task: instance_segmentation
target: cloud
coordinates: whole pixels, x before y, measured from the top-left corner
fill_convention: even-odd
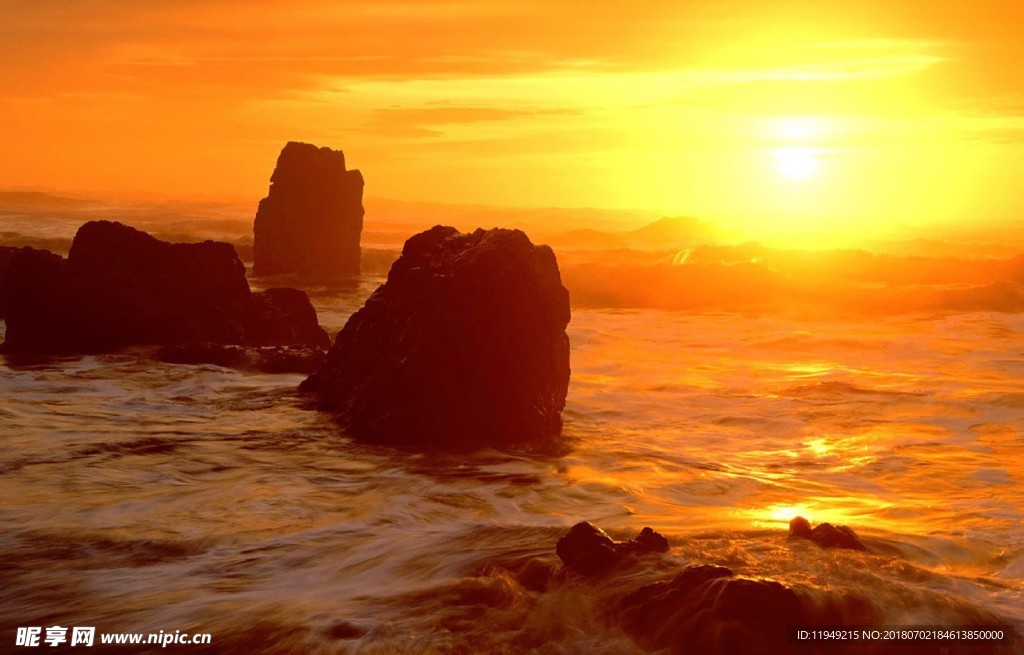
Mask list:
[[[499,121],[511,121],[544,116],[573,114],[578,112],[566,109],[536,108],[518,109],[478,106],[435,105],[409,108],[395,107],[374,109],[369,119],[358,130],[364,134],[391,137],[435,137],[444,135],[443,128],[447,126],[462,126]]]
[[[986,0],[956,10],[920,0],[897,3],[869,0],[837,9],[835,3],[649,0],[641,5],[577,0],[455,0],[443,3],[412,0],[297,0],[287,3],[258,0],[77,0],[73,2],[6,0],[0,28],[0,101],[5,162],[0,163],[0,183],[181,189],[250,194],[265,184],[266,166],[284,140],[301,139],[344,148],[378,172],[374,182],[400,197],[443,193],[438,182],[465,175],[481,190],[493,174],[495,202],[572,203],[608,202],[694,211],[719,203],[791,206],[767,182],[761,194],[732,194],[725,182],[742,171],[749,188],[764,177],[757,149],[771,145],[755,129],[768,116],[834,116],[836,128],[821,147],[847,148],[833,169],[847,168],[850,187],[876,181],[883,147],[912,149],[969,128],[995,138],[997,125],[959,119],[940,125],[969,88],[973,98],[1020,87],[1013,28],[998,20],[986,34],[982,20]],[[511,174],[525,179],[521,190],[503,183]],[[870,194],[847,192],[862,205]]]

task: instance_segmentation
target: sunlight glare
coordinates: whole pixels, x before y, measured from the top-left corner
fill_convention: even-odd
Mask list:
[[[790,522],[794,517],[801,516],[810,520],[810,511],[806,506],[802,505],[796,506],[776,506],[769,508],[770,513],[768,514],[769,518],[775,521]]]
[[[799,139],[807,139],[819,136],[824,132],[822,121],[818,119],[809,117],[788,117],[779,119],[772,124],[771,131],[776,135],[790,140]]]
[[[773,152],[774,162],[777,173],[788,179],[798,181],[806,180],[816,176],[820,168],[819,149],[808,147],[787,147],[778,149]]]

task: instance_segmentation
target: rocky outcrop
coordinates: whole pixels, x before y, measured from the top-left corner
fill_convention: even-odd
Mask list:
[[[41,252],[45,252],[40,250],[28,247],[8,247],[0,246],[0,319],[4,319],[6,311],[6,294],[5,289],[7,274],[10,264],[14,257],[22,253]]]
[[[257,346],[292,345],[327,347],[329,339],[317,322],[316,312],[303,292],[291,289],[274,289],[254,294],[248,286],[244,267],[231,245],[223,243],[172,244],[125,225],[107,221],[93,221],[80,227],[66,259],[44,251],[21,253],[12,259],[7,276],[7,328],[4,352],[41,354],[106,352],[133,345],[203,342]]]
[[[246,331],[244,343],[256,346],[287,346],[298,345],[326,349],[330,347],[330,338],[324,329],[320,327],[316,311],[305,292],[294,288],[279,287],[267,289],[261,292],[252,293],[247,315]]]
[[[548,444],[560,434],[569,377],[569,342],[565,330],[570,318],[568,291],[562,286],[554,253],[547,246],[534,246],[522,231],[502,229],[479,230],[466,235],[451,227],[438,226],[409,238],[384,283],[350,319],[339,334],[323,368],[303,382],[302,388],[317,395],[320,408],[333,411],[352,435],[371,441],[460,449],[530,443]]]
[[[262,276],[288,274],[308,279],[328,281],[358,274],[360,266],[360,240],[364,212],[362,201],[364,181],[359,170],[346,170],[344,153],[304,143],[290,142],[280,152],[267,197],[260,201],[254,224],[254,274]]]
[[[834,526],[829,523],[822,523],[812,529],[810,523],[804,518],[798,516],[791,520],[789,534],[791,538],[807,539],[825,548],[835,548],[865,551],[868,549],[852,529],[844,525]]]
[[[592,575],[612,567],[631,555],[635,555],[653,552],[667,552],[669,548],[668,540],[650,527],[644,527],[635,539],[617,543],[604,531],[588,522],[584,521],[576,524],[557,542],[556,553],[567,567],[585,575]]]

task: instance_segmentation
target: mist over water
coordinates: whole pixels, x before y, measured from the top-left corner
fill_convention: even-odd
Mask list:
[[[950,623],[976,607],[1024,624],[1023,490],[1024,318],[1018,314],[974,313],[927,319],[908,317],[843,322],[729,314],[575,308],[570,326],[573,374],[565,417],[568,451],[559,455],[417,453],[358,444],[346,438],[328,416],[309,410],[296,388],[302,377],[158,363],[141,351],[43,362],[9,361],[0,370],[2,430],[0,555],[6,582],[0,589],[0,623],[4,635],[23,625],[96,625],[99,632],[185,630],[213,634],[212,652],[378,653],[393,652],[641,652],[626,635],[601,620],[609,600],[691,563],[713,563],[813,590],[843,588],[874,603],[891,623]],[[553,544],[569,525],[585,518],[624,538],[647,524],[668,535],[673,549],[613,579],[587,583],[557,570]],[[874,552],[827,551],[786,538],[786,523],[795,514],[853,526]],[[334,334],[379,280],[367,279],[351,290],[311,290],[325,327]]]

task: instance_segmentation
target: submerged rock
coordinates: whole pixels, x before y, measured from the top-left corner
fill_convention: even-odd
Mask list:
[[[360,240],[364,212],[362,201],[364,181],[359,170],[346,170],[344,153],[304,143],[290,142],[281,150],[272,178],[268,196],[260,201],[254,224],[254,275],[294,274],[304,278],[321,280],[358,275],[360,266]]]
[[[800,538],[812,541],[825,548],[837,548],[864,551],[868,550],[853,530],[844,525],[834,526],[829,523],[822,523],[812,529],[810,523],[804,518],[798,516],[790,521],[789,536],[793,538]]]
[[[246,279],[244,267],[230,244],[213,242],[174,244],[161,241],[144,232],[113,221],[92,221],[78,229],[67,259],[44,251],[22,253],[12,259],[5,284],[8,313],[4,352],[48,354],[106,352],[133,345],[203,342],[257,346],[299,345],[325,348],[330,343],[327,334],[318,325],[315,311],[304,292],[290,289],[275,289],[253,294]]]
[[[349,621],[342,620],[335,623],[330,626],[327,631],[327,636],[332,639],[343,640],[357,639],[362,637],[367,633],[367,628],[356,623]]]
[[[438,226],[409,238],[384,283],[348,321],[339,334],[324,366],[304,382],[301,388],[316,394],[321,408],[335,412],[348,431],[364,440],[442,448],[474,448],[548,442],[560,434],[569,377],[569,341],[565,331],[570,318],[568,293],[562,285],[554,253],[546,246],[534,246],[522,231],[502,229],[479,230],[466,235],[451,227]]]
[[[778,581],[737,575],[726,567],[711,565],[698,565],[686,567],[672,579],[647,584],[624,596],[608,617],[645,649],[675,655],[694,653],[742,653],[754,655],[796,652],[819,653],[855,653],[859,655],[894,655],[906,653],[951,653],[992,654],[1017,652],[1010,642],[1018,636],[1013,626],[994,614],[946,595],[908,588],[887,589],[838,584],[789,586]],[[1000,629],[1008,635],[1003,641],[981,640],[971,642],[868,639],[821,639],[815,642],[797,640],[795,630],[828,630],[845,627],[859,632],[863,628],[924,623],[926,616],[932,624],[971,629]]]
[[[667,539],[646,527],[635,539],[618,543],[594,525],[582,521],[560,538],[556,551],[567,567],[586,574],[608,572],[583,589],[594,599],[602,620],[625,631],[641,648],[668,655],[699,653],[741,653],[753,655],[772,655],[798,651],[810,653],[856,653],[860,655],[893,655],[909,652],[934,652],[998,654],[1016,652],[1010,642],[1018,636],[1013,626],[994,614],[941,592],[933,593],[919,588],[889,581],[855,579],[852,583],[830,572],[825,580],[808,580],[804,570],[800,572],[800,585],[739,575],[729,568],[716,565],[690,565],[671,578],[636,586],[633,580],[649,571],[628,570],[620,564],[628,553],[667,550]],[[1002,629],[1008,636],[1001,641],[945,642],[888,640],[877,638],[839,640],[824,636],[815,641],[799,641],[797,630],[829,630],[846,627],[852,630],[926,622],[972,629]],[[796,529],[801,532],[806,521],[796,521]]]
[[[651,552],[667,552],[669,548],[667,538],[646,526],[635,539],[623,542],[616,542],[601,529],[585,521],[576,524],[557,542],[556,553],[566,566],[585,575],[593,575],[609,568],[623,560],[626,556]]]
[[[652,650],[666,650],[671,653],[774,653],[787,651],[787,626],[813,624],[819,617],[813,608],[792,590],[775,581],[737,577],[730,569],[720,566],[700,565],[685,568],[671,580],[648,584],[627,595],[622,601],[618,611],[619,625],[641,645]]]

